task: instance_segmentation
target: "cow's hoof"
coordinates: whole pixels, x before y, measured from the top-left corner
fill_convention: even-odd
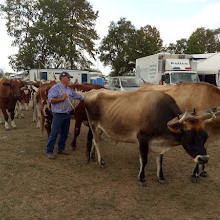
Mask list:
[[[145,181],[143,182],[144,181],[139,181],[139,185],[142,187],[146,187],[146,182]]]
[[[100,168],[105,169],[106,167],[106,165],[105,164],[102,164],[101,163]]]
[[[91,155],[91,160],[94,162],[96,162],[96,159],[94,154]]]
[[[200,182],[199,179],[199,177],[191,176],[190,179],[191,182],[197,184]]]
[[[164,184],[168,184],[168,182],[164,179],[159,179],[159,183]]]
[[[206,171],[202,171],[199,175],[202,177],[208,177],[208,175]]]
[[[104,161],[102,159],[100,166],[103,170],[104,169],[106,168],[106,165]]]

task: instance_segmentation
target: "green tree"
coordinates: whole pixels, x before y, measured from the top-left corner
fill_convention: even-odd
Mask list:
[[[215,29],[213,30],[217,43],[217,52],[220,52],[220,28]]]
[[[188,42],[186,38],[182,38],[182,39],[176,41],[176,44],[172,43],[170,43],[168,47],[166,49],[167,52],[177,54],[185,54],[187,50],[187,42]]]
[[[137,38],[136,45],[136,59],[142,57],[150,55],[152,55],[161,51],[162,46],[163,42],[161,38],[160,37],[160,32],[155,28],[157,27],[152,27],[149,25],[145,25],[147,26],[142,27],[138,30],[137,31],[137,35],[136,40]]]
[[[203,27],[199,28],[197,28],[195,32],[194,31],[188,40],[187,44],[187,48],[186,52],[189,54],[195,54],[212,53],[217,51],[217,49],[218,41],[214,32],[215,31],[209,30],[211,29],[206,29]]]
[[[110,24],[108,34],[102,39],[101,44],[99,48],[100,52],[100,60],[103,62],[105,66],[109,65],[111,67],[112,71],[111,75],[121,75],[132,72],[134,71],[136,59],[145,56],[153,54],[161,50],[162,45],[162,41],[160,37],[159,31],[156,28],[149,25],[142,27],[137,31],[135,27],[131,22],[126,20],[126,18],[122,18],[116,23],[112,21]]]
[[[99,48],[100,52],[100,61],[104,63],[105,66],[110,65],[113,71],[112,75],[122,75],[122,74],[130,71],[133,70],[134,66],[130,61],[129,57],[130,55],[130,51],[131,45],[134,43],[132,42],[136,31],[134,26],[130,23],[132,22],[126,20],[126,18],[122,18],[116,23],[112,21],[109,26],[108,35],[102,39],[101,44]]]
[[[94,28],[95,22],[98,16],[98,12],[94,12],[92,7],[88,1],[84,0],[38,0],[34,1],[30,0],[6,0],[6,4],[1,6],[1,10],[4,14],[4,17],[7,21],[7,31],[10,36],[14,37],[13,46],[18,46],[19,50],[17,54],[10,56],[10,64],[14,70],[21,70],[38,67],[38,61],[40,61],[48,66],[59,68],[63,67],[68,68],[89,68],[92,63],[91,62],[88,57],[95,58],[96,51],[94,41],[98,39],[98,36]]]

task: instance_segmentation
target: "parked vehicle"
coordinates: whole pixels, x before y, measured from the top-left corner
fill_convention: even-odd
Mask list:
[[[160,84],[161,81],[166,84],[176,84],[180,82],[199,82],[199,78],[196,69],[196,62],[193,61],[193,57],[191,55],[179,54],[162,53],[158,53],[153,55],[140,58],[136,60],[136,75],[144,80],[144,81],[156,84]]]
[[[219,87],[220,87],[220,53],[209,53],[205,54],[195,54],[194,53],[193,58],[197,63],[197,72],[201,81],[207,82],[215,85]]]
[[[144,82],[141,78],[134,76],[121,76],[117,77],[110,77],[109,80],[108,89],[118,91],[126,91],[137,90]]]

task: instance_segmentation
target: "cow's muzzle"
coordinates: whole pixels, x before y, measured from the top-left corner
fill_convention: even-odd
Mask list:
[[[194,159],[195,162],[199,164],[206,164],[207,163],[209,159],[209,155],[197,155]]]

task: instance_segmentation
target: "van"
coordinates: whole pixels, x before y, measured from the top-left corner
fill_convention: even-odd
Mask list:
[[[122,91],[126,91],[137,90],[144,82],[141,78],[134,76],[120,76],[118,77],[110,77],[109,80],[108,88],[109,90]]]

